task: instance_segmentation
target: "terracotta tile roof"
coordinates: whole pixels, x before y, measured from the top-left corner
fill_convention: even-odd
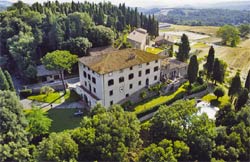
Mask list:
[[[147,30],[140,28],[139,28],[135,30],[128,35],[127,39],[128,39],[138,42],[142,43],[147,39],[148,33],[147,35]]]
[[[79,61],[88,67],[92,70],[100,74],[103,74],[131,67],[132,66],[141,64],[161,59],[166,58],[165,56],[161,56],[152,54],[147,52],[136,49],[125,49],[121,50],[115,51],[100,55],[84,57],[80,58]]]

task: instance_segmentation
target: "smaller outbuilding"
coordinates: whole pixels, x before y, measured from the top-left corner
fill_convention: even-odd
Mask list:
[[[169,80],[167,79],[174,80],[180,78],[185,78],[187,74],[188,64],[184,62],[179,61],[175,59],[171,59],[167,58],[169,59],[165,59],[162,61],[161,70],[161,78],[163,81]]]
[[[157,46],[166,45],[171,46],[175,44],[174,38],[173,37],[169,35],[164,34],[162,35],[161,35],[155,38],[155,45]]]
[[[39,81],[43,82],[47,81],[50,82],[60,78],[59,72],[54,70],[47,70],[44,65],[40,65],[36,67],[37,71],[37,77],[39,80]]]

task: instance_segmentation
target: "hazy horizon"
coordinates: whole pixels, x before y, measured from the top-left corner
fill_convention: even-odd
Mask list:
[[[204,1],[198,0],[87,0],[86,1],[98,3],[101,2],[106,2],[110,1],[113,4],[117,5],[120,3],[125,3],[127,6],[136,7],[150,8],[157,7],[171,7],[187,5],[197,6],[207,4],[211,4],[225,2],[245,2],[250,0],[202,0]],[[31,4],[36,2],[40,2],[40,3],[48,1],[49,0],[22,0],[23,2]],[[71,2],[72,0],[58,0],[60,2]],[[85,0],[73,0],[74,1],[76,2],[81,1],[79,2],[84,2]],[[12,2],[16,2],[18,0],[9,0]]]

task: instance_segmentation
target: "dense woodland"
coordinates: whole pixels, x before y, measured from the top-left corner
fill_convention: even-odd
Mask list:
[[[47,53],[59,49],[64,50],[68,50],[72,53],[81,56],[87,55],[89,48],[102,46],[111,45],[115,39],[119,37],[119,33],[128,28],[131,30],[136,27],[141,27],[147,29],[150,35],[154,36],[158,35],[158,24],[153,15],[146,16],[138,12],[136,8],[130,8],[122,4],[115,6],[110,3],[102,3],[96,4],[87,2],[81,3],[59,3],[58,1],[52,2],[49,1],[42,4],[36,3],[30,6],[20,1],[15,3],[5,11],[0,13],[0,36],[0,46],[1,52],[0,62],[1,66],[21,76],[22,78],[30,81],[36,77],[36,65],[41,64],[40,59]],[[17,65],[14,70],[13,64]]]
[[[157,16],[158,21],[163,22],[171,23],[173,24],[186,25],[199,26],[203,25],[214,26],[220,26],[228,24],[235,25],[237,25],[245,23],[250,23],[250,16],[249,11],[228,10],[220,9],[172,9],[168,11],[167,15],[160,14],[158,15]]]

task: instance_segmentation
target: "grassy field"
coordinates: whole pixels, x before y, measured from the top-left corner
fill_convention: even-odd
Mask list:
[[[247,75],[247,73],[250,67],[250,39],[249,39],[241,42],[238,46],[234,48],[225,46],[214,46],[215,50],[215,57],[220,59],[226,62],[228,66],[229,76],[231,77],[239,70],[241,71],[241,75],[243,79],[245,79]],[[198,58],[203,58],[208,55],[209,47],[202,47],[204,48],[198,47],[192,47],[192,50],[198,49],[202,52],[198,54]]]
[[[80,121],[81,121],[83,117],[81,116],[74,116],[74,113],[78,110],[74,109],[50,109],[47,111],[50,119],[52,119],[52,124],[50,130],[50,132],[59,132],[68,129],[73,129],[80,126]]]

